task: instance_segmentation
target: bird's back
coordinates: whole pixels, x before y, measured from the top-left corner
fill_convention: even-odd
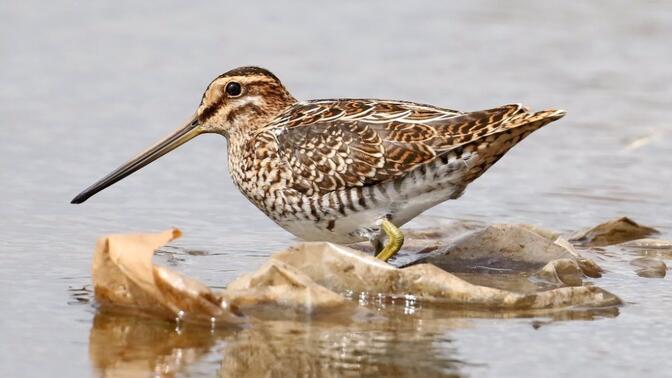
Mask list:
[[[519,141],[533,131],[563,116],[565,112],[552,110],[532,113],[520,105],[514,104],[486,110],[467,113],[407,102],[393,101],[345,99],[341,100],[320,100],[297,104],[282,114],[266,128],[277,140],[279,156],[289,165],[294,176],[293,188],[308,195],[320,195],[337,190],[374,185],[399,178],[419,167],[431,163],[445,155],[455,154],[457,150],[477,150],[482,157],[481,173]]]

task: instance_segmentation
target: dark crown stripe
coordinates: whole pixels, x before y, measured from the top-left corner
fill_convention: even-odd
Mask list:
[[[239,67],[226,72],[218,76],[215,80],[220,78],[234,76],[266,76],[271,78],[276,81],[280,81],[278,77],[268,70],[260,67],[254,66],[245,66],[243,67]]]

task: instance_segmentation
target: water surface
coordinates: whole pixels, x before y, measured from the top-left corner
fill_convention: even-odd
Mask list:
[[[468,189],[463,198],[430,209],[416,224],[438,217],[493,222],[527,222],[567,232],[624,214],[662,231],[662,237],[672,238],[669,184],[672,180],[671,108],[672,8],[668,2],[537,2],[515,1],[415,2],[412,6],[385,2],[337,2],[315,5],[310,2],[163,3],[159,6],[134,2],[9,1],[0,4],[0,245],[0,295],[6,312],[0,321],[0,371],[3,376],[87,376],[113,372],[116,364],[104,365],[96,354],[100,347],[114,356],[116,350],[137,363],[124,372],[145,373],[159,360],[182,359],[181,374],[204,377],[233,371],[255,352],[279,363],[268,370],[290,367],[300,373],[323,372],[324,367],[382,375],[399,373],[422,374],[565,376],[577,372],[603,376],[662,375],[670,371],[672,291],[669,279],[640,279],[625,261],[596,282],[627,302],[617,317],[551,322],[546,319],[470,319],[414,310],[386,322],[355,328],[331,322],[271,322],[240,331],[174,330],[174,326],[96,312],[80,289],[90,283],[90,260],[95,239],[105,233],[160,230],[178,225],[186,235],[175,246],[208,253],[180,255],[176,268],[217,287],[258,266],[269,254],[294,242],[294,238],[273,224],[237,192],[227,175],[225,141],[216,135],[199,138],[78,207],[67,203],[75,194],[114,167],[179,125],[195,109],[203,89],[213,77],[233,67],[251,64],[265,66],[278,75],[297,98],[364,97],[406,99],[470,111],[520,101],[534,108],[560,107],[569,111],[565,119],[531,135]],[[106,329],[121,338],[115,343],[96,343]]]

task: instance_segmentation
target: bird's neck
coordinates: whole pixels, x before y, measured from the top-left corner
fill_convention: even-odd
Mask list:
[[[249,99],[246,104],[226,115],[226,120],[231,127],[227,130],[227,138],[234,139],[246,139],[255,135],[262,129],[270,123],[286,110],[296,103],[296,100],[290,96],[281,100],[267,98]]]

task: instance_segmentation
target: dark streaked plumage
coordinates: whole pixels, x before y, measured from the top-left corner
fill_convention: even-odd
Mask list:
[[[508,105],[481,111],[463,112],[409,102],[369,99],[343,99],[297,102],[273,74],[258,67],[241,67],[219,76],[207,87],[194,119],[174,136],[168,147],[158,145],[105,178],[82,193],[72,202],[81,202],[96,192],[133,172],[164,153],[200,133],[218,133],[227,136],[230,174],[241,192],[266,214],[287,230],[304,239],[333,241],[347,243],[368,239],[381,239],[380,223],[389,221],[391,227],[400,226],[427,209],[445,200],[459,197],[467,185],[483,173],[512,147],[532,132],[564,115],[564,111],[554,110],[532,112],[520,105]]]

